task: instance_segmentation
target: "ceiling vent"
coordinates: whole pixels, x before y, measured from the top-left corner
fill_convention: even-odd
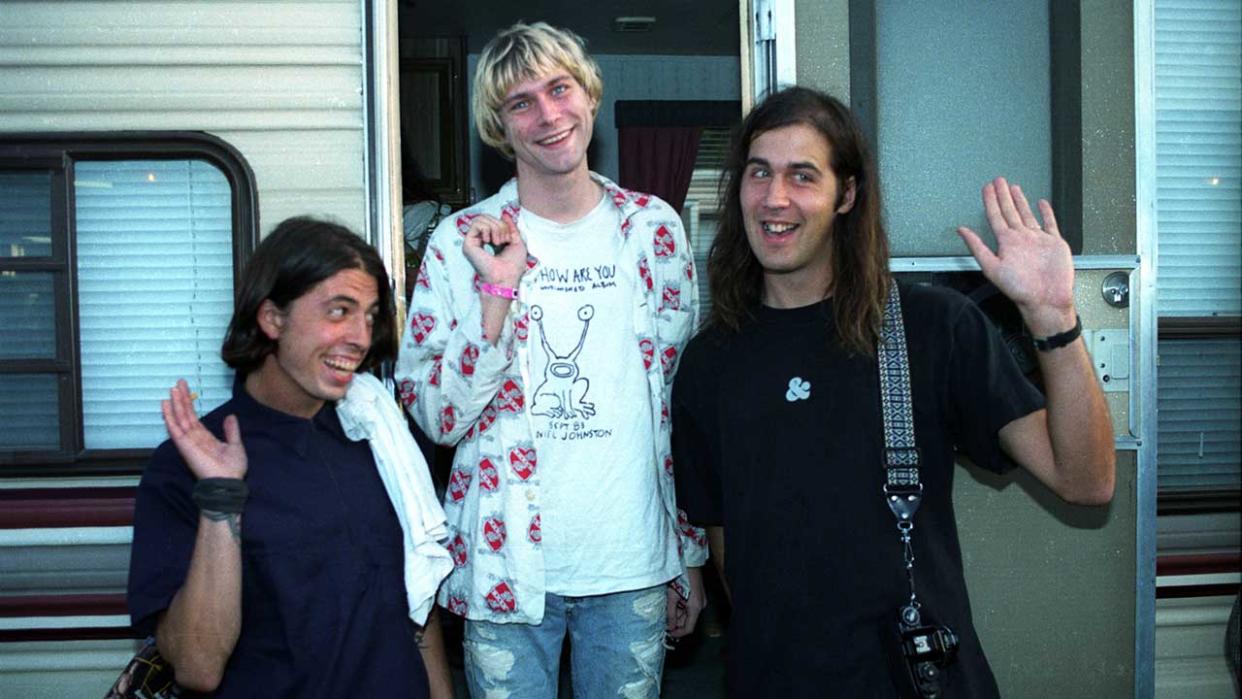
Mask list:
[[[650,32],[656,20],[656,17],[646,16],[620,16],[613,19],[613,31],[620,33],[637,33]]]

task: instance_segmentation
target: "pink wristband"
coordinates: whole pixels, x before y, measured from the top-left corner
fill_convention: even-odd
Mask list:
[[[514,288],[504,287],[484,282],[478,283],[478,289],[484,293],[489,295],[513,300],[518,298],[518,291]]]

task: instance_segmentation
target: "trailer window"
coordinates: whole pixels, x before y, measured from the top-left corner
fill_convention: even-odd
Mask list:
[[[1237,510],[1242,481],[1242,311],[1242,67],[1242,11],[1236,3],[1156,1],[1155,8],[1154,60],[1157,254],[1159,297],[1158,469],[1159,507],[1162,513],[1222,509]]]
[[[15,158],[12,153],[31,154],[0,141],[0,336],[0,475],[137,472],[151,449],[166,437],[158,404],[176,378],[185,378],[199,395],[198,409],[207,412],[229,398],[233,377],[219,357],[219,348],[231,313],[235,273],[253,237],[252,217],[238,216],[237,178],[213,159],[123,152],[116,158],[97,148],[82,153],[69,146],[57,154],[40,147],[33,157]]]

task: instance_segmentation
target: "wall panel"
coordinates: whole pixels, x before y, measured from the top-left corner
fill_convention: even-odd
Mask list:
[[[345,0],[314,2],[6,2],[0,5],[0,133],[41,131],[194,130],[210,132],[237,147],[253,169],[259,189],[261,229],[265,232],[287,216],[307,213],[331,216],[361,232],[365,219],[363,61],[361,2]]]

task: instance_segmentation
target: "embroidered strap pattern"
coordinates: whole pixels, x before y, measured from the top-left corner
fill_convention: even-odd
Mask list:
[[[918,465],[919,458],[915,442],[909,368],[904,327],[897,284],[892,280],[885,308],[878,353],[879,377],[885,444],[885,463],[888,487],[916,488],[919,482]]]

